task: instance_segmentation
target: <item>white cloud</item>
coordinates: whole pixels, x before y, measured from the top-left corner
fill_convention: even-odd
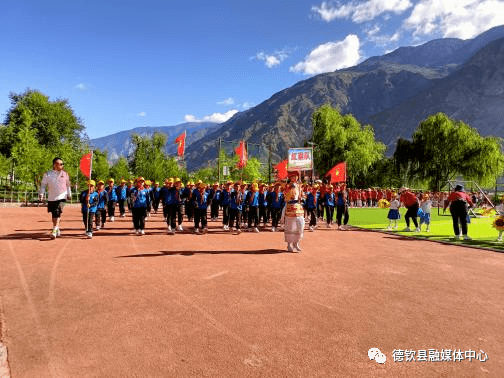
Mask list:
[[[440,34],[444,37],[453,37],[465,39],[472,38],[481,33],[495,26],[504,24],[504,1],[500,0],[422,0],[414,6],[411,14],[404,22],[403,26],[407,29],[413,30],[413,36]]]
[[[88,89],[86,85],[84,83],[81,83],[77,84],[74,88],[74,89],[82,91],[84,91]]]
[[[146,115],[146,113],[145,112],[144,112],[137,113],[137,116],[140,117],[145,117]]]
[[[393,35],[383,34],[380,35],[379,33],[381,29],[377,24],[372,27],[364,31],[367,37],[367,40],[376,44],[380,46],[385,46],[392,43],[398,42],[401,36],[400,31],[395,32]]]
[[[359,39],[356,35],[350,34],[343,41],[329,42],[320,45],[310,52],[308,56],[302,61],[289,68],[291,72],[301,72],[307,74],[315,74],[334,71],[340,69],[353,66],[357,64],[361,57],[360,50],[360,44]]]
[[[290,53],[287,49],[281,49],[283,50],[278,50],[270,54],[264,52],[260,52],[255,55],[252,59],[256,59],[265,63],[266,67],[270,68],[270,69],[275,67],[277,66],[283,61],[288,58],[288,57]]]
[[[350,1],[349,3],[345,4],[322,2],[320,6],[312,6],[311,10],[319,15],[324,21],[329,22],[339,18],[351,18],[353,22],[360,23],[372,20],[383,13],[390,12],[397,14],[401,14],[412,6],[411,0],[369,0],[365,1]]]
[[[245,102],[241,104],[241,108],[245,110],[250,108],[256,105],[252,104],[254,103],[247,102]]]
[[[232,98],[230,97],[226,99],[221,101],[217,102],[218,105],[222,105],[226,106],[233,105],[235,102],[236,101]]]
[[[204,117],[200,119],[191,114],[185,115],[184,119],[186,123],[187,122],[211,122],[222,123],[228,120],[239,111],[235,109],[231,110],[227,111],[229,112],[221,113],[214,113],[210,115]]]

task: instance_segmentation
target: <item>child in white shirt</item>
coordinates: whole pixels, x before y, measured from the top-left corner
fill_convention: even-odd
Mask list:
[[[399,210],[400,206],[400,202],[397,198],[397,194],[392,192],[392,196],[390,204],[390,208],[388,214],[389,224],[387,228],[387,230],[391,230],[392,229],[392,225],[394,222],[394,229],[398,229],[398,223],[397,223],[400,218],[400,214]]]
[[[423,194],[421,203],[420,204],[420,209],[422,210],[422,214],[420,217],[420,229],[422,228],[422,224],[426,223],[426,232],[430,232],[430,226],[431,214],[432,202],[429,198],[429,194]]]

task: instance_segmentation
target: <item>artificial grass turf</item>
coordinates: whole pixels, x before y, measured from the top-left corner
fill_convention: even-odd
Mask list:
[[[491,248],[504,252],[504,242],[497,241],[498,231],[491,225],[496,216],[479,217],[475,218],[471,216],[471,222],[468,226],[468,235],[474,240],[468,241],[452,239],[454,235],[452,219],[448,210],[443,216],[442,209],[440,209],[440,216],[437,208],[433,208],[431,214],[431,219],[430,232],[425,231],[426,226],[423,224],[421,232],[407,232],[403,231],[406,226],[404,216],[406,212],[405,208],[400,208],[401,217],[398,221],[398,230],[387,231],[389,220],[387,219],[388,209],[374,208],[349,208],[349,224],[366,229],[391,232],[395,234],[422,239],[426,239],[485,248]],[[414,225],[410,221],[410,228],[414,230]]]

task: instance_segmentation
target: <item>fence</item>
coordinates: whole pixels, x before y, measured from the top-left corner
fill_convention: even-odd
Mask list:
[[[39,196],[38,191],[17,191],[5,189],[0,190],[0,203],[15,203],[24,204],[25,206],[34,205],[39,205],[44,203],[47,199],[47,194],[44,194],[44,201],[39,201]],[[79,193],[72,193],[72,197],[69,203],[79,203]]]

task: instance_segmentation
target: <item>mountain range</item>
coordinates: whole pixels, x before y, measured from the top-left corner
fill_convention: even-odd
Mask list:
[[[326,102],[339,109],[344,114],[352,113],[362,124],[371,124],[375,130],[376,137],[388,146],[387,155],[393,154],[397,138],[410,138],[419,123],[430,115],[442,111],[452,118],[463,121],[478,129],[482,135],[502,135],[504,113],[504,26],[500,26],[489,30],[473,39],[465,40],[450,38],[434,40],[418,46],[402,47],[382,56],[370,58],[356,66],[311,77],[277,93],[257,106],[236,114],[223,124],[201,124],[201,130],[192,124],[196,133],[189,141],[189,128],[185,160],[189,170],[197,169],[216,159],[219,138],[227,140],[244,140],[263,145],[256,153],[265,157],[271,145],[273,162],[285,158],[288,147],[301,147],[312,136],[311,113]],[[168,136],[168,147],[176,147],[169,140],[178,136],[177,131]],[[120,148],[112,146],[118,141],[107,145],[119,155]],[[122,140],[122,151],[128,143]],[[93,145],[100,147],[96,140],[92,140]],[[184,131],[178,125],[171,128]]]

